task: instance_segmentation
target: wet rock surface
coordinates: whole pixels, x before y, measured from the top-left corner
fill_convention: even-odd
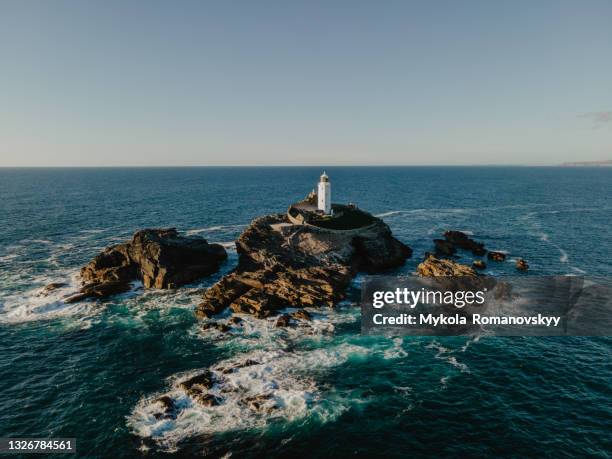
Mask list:
[[[519,258],[516,262],[516,264],[515,265],[517,270],[522,271],[528,271],[529,267],[527,261],[521,258]]]
[[[476,256],[483,256],[486,252],[484,244],[477,242],[469,237],[468,235],[460,231],[446,231],[444,234],[445,239],[448,243],[453,245],[455,247],[470,251]]]
[[[64,282],[52,282],[43,287],[38,294],[38,296],[47,296],[56,291],[59,289],[63,288],[68,286],[68,284]]]
[[[312,318],[309,312],[303,309],[301,309],[290,314],[293,319],[300,321],[310,321],[313,319]]]
[[[436,250],[436,254],[447,256],[451,256],[455,254],[457,250],[454,244],[444,239],[434,239],[434,243]]]
[[[286,327],[291,325],[291,316],[287,314],[282,314],[284,315],[279,316],[277,320],[276,319],[275,327],[279,328],[282,327]]]
[[[489,251],[487,255],[487,257],[489,260],[501,262],[501,261],[505,261],[506,258],[506,254],[502,252],[490,251]]]
[[[278,214],[256,218],[236,241],[239,262],[237,268],[206,291],[202,303],[197,306],[196,313],[200,318],[209,317],[230,307],[234,312],[253,314],[259,317],[267,317],[286,307],[302,308],[307,307],[333,306],[344,297],[345,291],[357,271],[375,273],[400,266],[411,254],[411,249],[393,237],[389,228],[382,220],[372,217],[374,224],[360,230],[345,231],[324,229],[315,226],[291,224],[286,215]]]
[[[105,298],[109,296],[125,292],[129,290],[130,286],[129,282],[113,281],[108,281],[106,282],[87,284],[82,287],[79,292],[64,299],[64,303],[73,303],[88,298]]]
[[[177,411],[176,405],[174,401],[170,396],[164,395],[155,400],[155,401],[161,409],[161,411],[153,413],[156,419],[176,419]]]
[[[180,383],[180,388],[184,390],[187,395],[197,402],[204,406],[213,406],[219,403],[214,396],[207,391],[213,386],[213,374],[209,371],[204,371],[204,372],[194,376]]]
[[[482,260],[474,260],[472,264],[472,266],[473,268],[481,270],[486,269],[486,263]]]

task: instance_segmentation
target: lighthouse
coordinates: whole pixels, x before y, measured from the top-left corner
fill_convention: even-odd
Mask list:
[[[318,210],[322,212],[327,215],[331,214],[331,185],[328,177],[324,171],[320,178],[318,185]]]

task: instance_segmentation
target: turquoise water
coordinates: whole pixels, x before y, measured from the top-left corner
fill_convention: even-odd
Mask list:
[[[76,282],[77,269],[106,245],[127,239],[136,228],[170,226],[225,244],[231,254],[222,272],[232,269],[238,259],[231,243],[254,216],[280,211],[310,191],[321,170],[313,168],[165,168],[156,169],[0,169],[0,436],[77,437],[81,457],[189,457],[200,455],[243,457],[388,457],[413,456],[608,457],[612,452],[612,338],[406,338],[360,337],[359,313],[351,300],[358,297],[360,277],[355,281],[350,299],[335,310],[320,310],[309,333],[275,329],[266,321],[249,318],[243,331],[226,336],[200,330],[192,312],[203,290],[223,273],[176,291],[134,291],[108,301],[63,305],[54,297],[37,297],[38,289],[52,281]],[[445,228],[470,231],[488,247],[528,259],[532,274],[612,275],[612,169],[516,168],[418,168],[329,168],[335,202],[351,201],[386,220],[398,238],[414,248],[414,257],[399,271],[410,272]],[[175,421],[156,421],[150,415],[151,399],[174,390],[176,379],[196,370],[251,359],[263,362],[257,369],[239,371],[230,382],[253,394],[271,389],[282,403],[274,413],[254,413],[230,397],[214,410],[185,405],[184,415]],[[515,274],[512,261],[490,265],[490,274]]]

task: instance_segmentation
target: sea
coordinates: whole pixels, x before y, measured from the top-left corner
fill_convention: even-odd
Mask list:
[[[333,309],[314,309],[310,329],[276,329],[271,321],[244,316],[244,327],[227,334],[201,328],[193,312],[204,290],[237,265],[234,241],[254,217],[284,211],[312,189],[322,171],[321,167],[68,168],[0,169],[0,437],[76,437],[78,458],[209,457],[239,458],[426,457],[609,457],[612,453],[612,337],[381,337],[360,335],[359,288],[365,276],[357,275],[346,300]],[[515,275],[514,259],[526,258],[532,275],[612,276],[612,168],[512,167],[328,167],[334,202],[351,202],[385,220],[397,238],[415,250],[412,258],[392,274],[413,272],[436,238],[449,229],[467,232],[490,249],[508,252],[506,262],[488,263],[487,274]],[[77,287],[79,268],[105,247],[127,240],[137,229],[168,226],[225,246],[230,256],[218,274],[175,290],[145,290],[135,282],[131,291],[107,300],[64,305],[60,298]],[[208,368],[217,369],[247,361],[260,362],[228,374],[225,384],[241,389],[234,395],[228,390],[220,406],[206,408],[193,403],[177,389],[178,381]],[[242,404],[239,394],[272,393],[278,403],[276,410],[257,412]],[[168,394],[176,398],[182,413],[177,419],[155,419],[154,399]],[[68,284],[50,296],[40,296],[40,289],[52,281]],[[467,253],[457,261],[472,262]]]

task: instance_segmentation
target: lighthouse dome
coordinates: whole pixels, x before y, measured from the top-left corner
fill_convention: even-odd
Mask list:
[[[322,175],[320,177],[320,182],[329,182],[329,178],[326,173],[325,170]]]

